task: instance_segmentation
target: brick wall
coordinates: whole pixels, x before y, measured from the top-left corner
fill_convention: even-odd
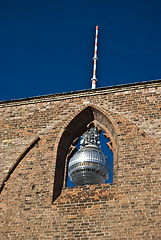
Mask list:
[[[161,161],[161,80],[142,83],[104,88],[100,89],[80,91],[71,93],[52,95],[12,101],[5,101],[0,103],[0,173],[1,187],[0,204],[1,239],[111,239],[160,239],[161,230],[161,176],[160,171]],[[107,132],[113,142],[114,152],[114,182],[110,184],[97,185],[69,188],[65,187],[66,170],[68,149],[85,128],[91,121],[95,121],[99,126]]]

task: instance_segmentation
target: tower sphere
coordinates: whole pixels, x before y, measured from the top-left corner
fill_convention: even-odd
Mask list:
[[[74,185],[79,186],[77,185],[98,184],[106,183],[110,175],[110,166],[109,161],[105,154],[102,151],[100,145],[100,137],[98,131],[96,127],[92,127],[86,131],[83,135],[80,144],[80,148],[69,161],[69,175],[70,179]]]

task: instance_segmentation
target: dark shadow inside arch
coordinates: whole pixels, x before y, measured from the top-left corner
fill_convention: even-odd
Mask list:
[[[108,129],[114,140],[115,138],[115,134],[114,127],[110,120],[101,112],[98,110],[94,108],[89,106],[79,113],[69,124],[66,128],[62,135],[58,146],[55,173],[53,191],[53,203],[60,195],[63,187],[64,179],[67,169],[65,166],[66,162],[66,158],[69,151],[69,149],[75,139],[77,139],[86,131],[87,127],[88,124],[95,120],[96,120],[101,123],[104,127]]]

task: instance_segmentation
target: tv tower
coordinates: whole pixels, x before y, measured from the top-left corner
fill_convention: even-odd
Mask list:
[[[94,55],[93,59],[94,61],[93,72],[93,76],[91,80],[92,82],[92,89],[95,89],[96,87],[96,80],[97,82],[96,73],[96,64],[98,59],[97,56],[97,49],[98,35],[98,24],[96,27],[96,31],[95,42]]]
[[[98,129],[93,125],[82,135],[80,143],[80,148],[73,156],[70,160],[69,163],[68,172],[70,179],[74,185],[78,186],[80,185],[84,185],[101,184],[106,183],[110,175],[111,170],[110,169],[110,164],[108,159],[101,149],[100,142],[100,135]]]

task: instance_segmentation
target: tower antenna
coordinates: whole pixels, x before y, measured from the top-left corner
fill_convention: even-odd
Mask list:
[[[93,59],[94,61],[93,72],[93,76],[91,80],[92,82],[92,89],[95,89],[96,87],[96,80],[97,82],[96,73],[96,63],[98,59],[97,56],[97,48],[98,34],[98,24],[96,27],[96,31],[95,42],[94,55]]]

